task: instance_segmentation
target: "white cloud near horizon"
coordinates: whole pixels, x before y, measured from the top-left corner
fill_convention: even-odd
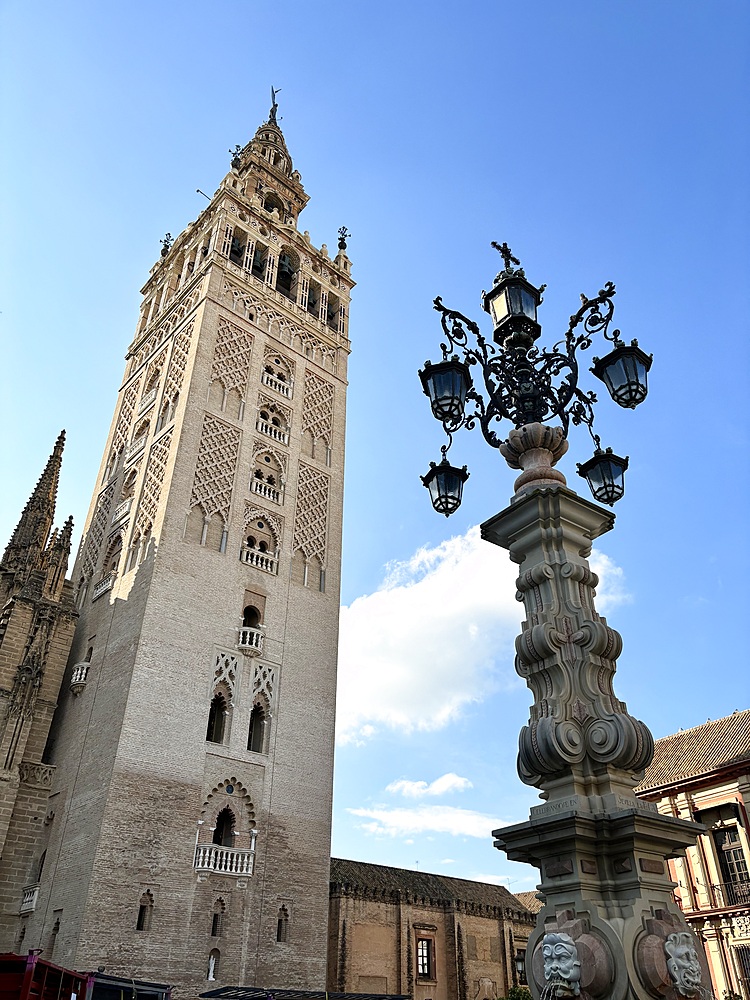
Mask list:
[[[388,784],[385,791],[395,794],[399,794],[409,798],[420,798],[426,796],[438,796],[455,791],[463,791],[473,788],[473,783],[468,779],[459,776],[451,772],[445,774],[428,784],[425,780],[416,781],[405,779],[399,779]]]
[[[477,525],[460,536],[453,537],[432,548],[421,547],[409,559],[389,564],[381,587],[341,608],[336,736],[339,743],[363,744],[373,739],[381,728],[408,734],[416,730],[438,730],[458,718],[471,702],[481,702],[498,689],[508,690],[522,684],[513,669],[514,643],[524,611],[515,598],[517,569],[504,550],[482,541]],[[589,562],[600,577],[597,600],[600,612],[628,599],[621,570],[607,556],[595,552]]]
[[[370,808],[348,808],[347,812],[366,821],[359,824],[361,829],[368,834],[379,836],[404,837],[434,833],[483,839],[489,839],[493,830],[506,825],[507,821],[472,810],[440,805],[422,805],[412,808],[393,808],[382,806]]]

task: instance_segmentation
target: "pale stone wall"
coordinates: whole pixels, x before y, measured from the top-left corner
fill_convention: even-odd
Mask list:
[[[257,195],[241,193],[231,173],[197,223],[187,228],[144,287],[144,306],[121,389],[74,572],[81,615],[68,670],[94,648],[84,691],[76,697],[65,688],[54,727],[55,813],[37,908],[28,921],[26,941],[60,964],[173,983],[184,993],[206,988],[210,952],[219,950],[215,982],[300,987],[323,986],[325,972],[348,337],[276,290],[270,270],[261,280],[227,259],[226,226],[240,222],[270,246],[293,245],[303,271],[335,291],[349,309],[349,260],[341,253],[335,262],[261,208]],[[194,869],[195,843],[210,845],[217,815],[226,806],[236,815],[234,850],[255,853],[253,871],[237,874]],[[246,599],[263,612],[264,648],[259,657],[236,648]],[[259,444],[270,447],[284,475],[283,492],[251,490]],[[242,560],[243,544],[250,531],[279,540],[274,573]],[[226,695],[225,733],[221,744],[205,740],[213,691]],[[268,713],[263,753],[247,750],[251,710],[259,698]],[[269,351],[295,372],[292,392],[262,379]],[[289,425],[266,434],[257,421],[269,399]],[[276,180],[298,210],[307,198],[291,174]],[[286,940],[276,941],[281,908],[287,916]],[[248,146],[251,169],[273,179]],[[137,928],[142,900],[148,900],[146,927]],[[216,909],[221,909],[220,935],[211,934]]]

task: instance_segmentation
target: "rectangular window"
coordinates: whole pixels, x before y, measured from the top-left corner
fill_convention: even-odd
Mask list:
[[[427,979],[434,980],[434,941],[430,938],[417,938],[417,977],[421,979]]]

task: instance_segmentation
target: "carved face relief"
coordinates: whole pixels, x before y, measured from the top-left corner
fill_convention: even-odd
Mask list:
[[[678,992],[685,996],[693,996],[700,991],[702,971],[697,951],[695,947],[693,936],[687,932],[678,932],[670,935],[666,938],[664,947],[668,957],[667,965],[670,974],[675,983]]]
[[[542,944],[542,951],[545,979],[549,985],[565,985],[572,995],[580,995],[580,962],[575,943],[569,935],[562,933],[549,933],[544,936]]]

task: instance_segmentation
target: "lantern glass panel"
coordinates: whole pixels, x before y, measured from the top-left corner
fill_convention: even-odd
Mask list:
[[[624,495],[624,473],[628,466],[628,458],[623,459],[609,451],[596,454],[585,464],[578,467],[579,474],[586,478],[593,496],[597,501],[611,506]]]
[[[652,360],[633,344],[628,347],[620,345],[609,355],[595,363],[592,372],[604,382],[613,400],[624,408],[635,408],[647,396],[647,374]]]
[[[495,325],[499,325],[508,315],[507,289],[503,289],[500,293],[495,296],[490,302],[490,306]]]
[[[513,315],[519,316],[524,315],[530,319],[536,320],[536,305],[533,296],[523,286],[510,286],[507,290],[510,300],[510,310]]]

